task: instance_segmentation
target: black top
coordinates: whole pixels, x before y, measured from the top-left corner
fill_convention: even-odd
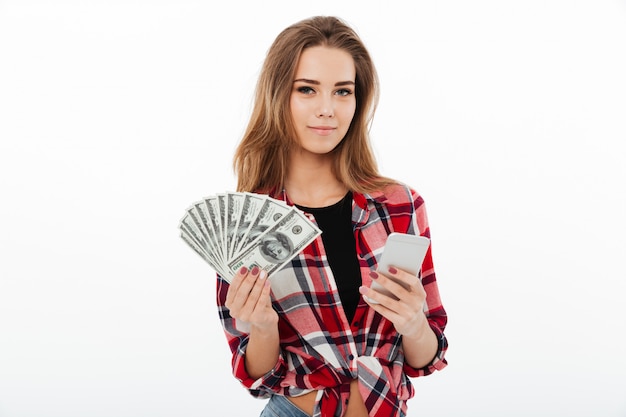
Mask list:
[[[342,305],[349,322],[353,319],[360,297],[358,290],[362,283],[360,269],[356,251],[356,245],[352,225],[352,193],[348,192],[342,200],[330,206],[319,208],[312,208],[296,205],[300,209],[313,215],[322,233],[321,237],[324,245],[329,265],[334,275]]]

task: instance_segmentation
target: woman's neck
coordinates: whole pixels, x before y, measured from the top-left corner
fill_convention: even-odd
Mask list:
[[[290,162],[289,171],[285,183],[285,189],[290,200],[296,204],[308,207],[323,207],[331,205],[342,199],[348,191],[347,187],[341,182],[337,178],[332,171],[332,159],[327,155],[316,155],[316,157],[302,158],[292,157]]]

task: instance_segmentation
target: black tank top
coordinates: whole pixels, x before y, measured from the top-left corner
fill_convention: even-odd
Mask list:
[[[356,252],[356,244],[353,231],[351,218],[352,210],[352,193],[348,192],[342,200],[330,206],[319,208],[312,208],[296,205],[300,209],[313,215],[322,233],[321,237],[325,248],[329,265],[334,275],[342,305],[349,322],[353,319],[360,297],[358,290],[362,283],[359,264]]]

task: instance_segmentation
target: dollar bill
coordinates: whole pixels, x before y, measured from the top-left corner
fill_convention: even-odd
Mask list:
[[[265,196],[263,203],[256,216],[247,230],[241,241],[238,253],[235,256],[247,250],[253,241],[255,241],[261,234],[274,225],[284,216],[294,209],[279,201]]]
[[[179,227],[181,232],[181,236],[186,243],[204,259],[208,262],[210,266],[217,271],[225,271],[224,263],[215,258],[215,252],[205,238],[193,220],[193,217],[188,211],[181,221]]]
[[[219,257],[219,253],[214,246],[203,232],[199,219],[194,212],[194,208],[192,206],[181,220],[180,229],[185,236],[187,241],[192,241],[195,245],[194,250],[201,250],[204,257],[211,261],[211,265],[214,266],[220,270],[225,270],[224,266],[225,262]]]
[[[202,202],[196,202],[187,211],[197,227],[202,233],[208,246],[209,246],[212,256],[215,260],[223,265],[225,264],[225,260],[222,256],[219,250],[218,239],[208,212],[204,203]]]
[[[227,209],[228,200],[225,193],[217,194],[218,211],[221,229],[222,243],[221,251],[226,260],[227,249],[226,226],[226,219],[227,215],[226,215],[228,208]]]
[[[215,263],[211,256],[206,253],[185,231],[181,230],[180,236],[187,244],[189,246],[206,262],[218,273],[223,270],[222,265]]]
[[[281,268],[317,237],[321,232],[301,211],[281,201],[260,194],[227,192],[207,197],[191,205],[179,223],[180,237],[190,247],[221,276],[230,282],[241,266],[252,267],[256,265],[266,270],[270,275]]]
[[[243,265],[251,269],[254,265],[265,270],[270,275],[281,268],[322,233],[301,211],[293,208],[276,223],[253,241],[247,249],[229,262],[227,266],[232,277]]]
[[[244,193],[244,199],[242,204],[240,216],[237,222],[236,232],[233,241],[233,249],[231,253],[231,258],[238,254],[249,231],[252,224],[258,217],[265,202],[267,201],[268,197],[263,195],[251,193]]]
[[[192,215],[188,211],[180,221],[180,229],[196,243],[204,252],[208,254],[211,250],[210,246],[206,240],[204,236],[194,220]]]
[[[234,250],[236,236],[238,228],[240,216],[243,209],[243,205],[245,198],[244,194],[230,192],[226,194],[227,205],[225,226],[226,234],[226,254],[227,258],[231,258]]]
[[[218,252],[217,256],[221,259],[224,265],[226,265],[226,260],[221,249],[224,245],[223,241],[222,230],[220,215],[219,204],[217,196],[211,196],[203,199],[204,206],[207,212],[210,225],[214,232],[213,236],[214,246]]]

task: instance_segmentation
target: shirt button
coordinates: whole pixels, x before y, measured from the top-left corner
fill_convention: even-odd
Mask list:
[[[348,357],[351,362],[354,358],[354,355],[350,354]]]

